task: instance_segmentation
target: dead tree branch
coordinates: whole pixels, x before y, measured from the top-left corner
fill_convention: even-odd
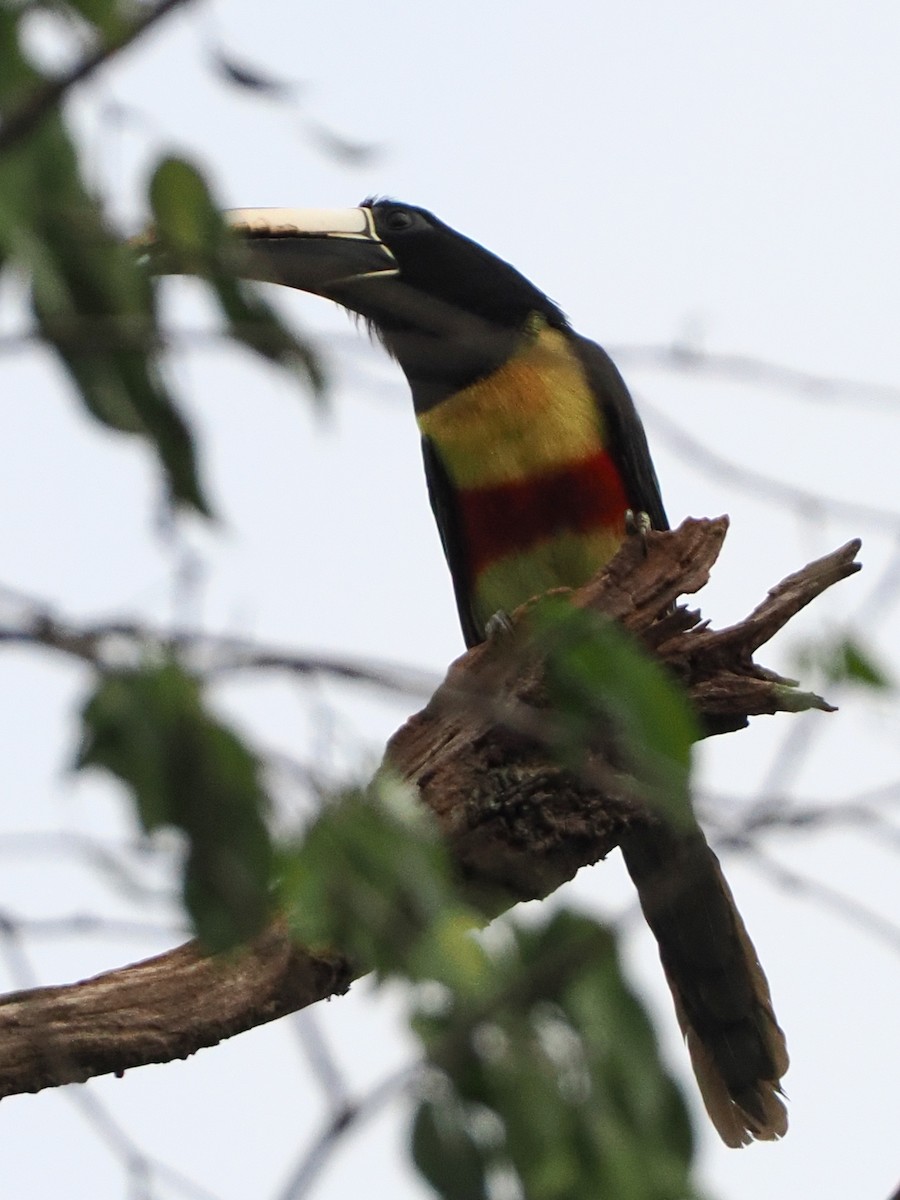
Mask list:
[[[546,894],[614,848],[631,824],[647,818],[635,805],[613,749],[601,731],[580,773],[567,772],[548,754],[541,659],[499,639],[474,648],[456,662],[424,710],[412,717],[390,740],[385,763],[411,783],[434,815],[463,874],[491,907]],[[19,992],[0,1000],[0,1096],[40,1089],[153,1062],[170,1061],[347,989],[353,973],[339,956],[316,955],[292,944],[283,923],[275,922],[252,946],[224,958],[207,958],[192,944],[80,983]],[[752,715],[830,706],[754,663],[751,655],[825,588],[857,571],[855,541],[782,581],[744,621],[719,631],[708,628],[697,611],[675,606],[676,598],[702,589],[724,541],[727,519],[686,522],[676,531],[631,538],[608,567],[573,596],[574,602],[616,620],[635,633],[684,684],[709,732],[738,729]]]
[[[171,951],[76,984],[32,989],[5,996],[0,1004],[0,1096],[28,1092],[109,1073],[121,1074],[127,1067],[188,1057],[199,1049],[299,1009],[326,996],[345,993],[350,983],[350,969],[336,956],[315,955],[293,944],[284,924],[275,921],[254,943],[231,956],[207,957],[191,942]]]

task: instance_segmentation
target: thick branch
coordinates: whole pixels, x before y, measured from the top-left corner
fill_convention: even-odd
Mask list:
[[[647,819],[634,802],[630,781],[615,770],[617,756],[612,731],[601,730],[578,777],[560,767],[545,751],[547,714],[530,706],[540,687],[540,665],[505,655],[502,644],[485,643],[457,661],[427,707],[410,719],[388,744],[387,760],[401,776],[417,785],[421,799],[432,810],[466,876],[487,891],[490,903],[544,897],[586,865],[607,856],[633,822]],[[782,581],[743,622],[720,631],[709,630],[696,611],[672,607],[677,596],[701,590],[720,551],[727,528],[727,518],[710,521],[686,521],[677,531],[632,538],[606,569],[573,595],[574,603],[612,617],[641,638],[683,683],[707,732],[719,733],[742,728],[750,715],[829,707],[820,697],[798,690],[752,661],[752,652],[825,588],[860,569],[853,559],[860,546],[856,540]]]
[[[600,738],[577,777],[551,760],[542,734],[548,717],[533,704],[542,687],[541,661],[511,653],[503,638],[473,649],[455,663],[425,709],[410,719],[391,739],[385,761],[412,784],[434,814],[463,873],[493,907],[520,898],[546,895],[580,868],[605,856],[636,821],[643,820],[609,746]],[[352,971],[340,958],[315,955],[291,944],[283,924],[276,923],[246,951],[221,959],[204,958],[193,944],[78,984],[17,993],[0,1002],[0,1096],[31,1091],[152,1062],[170,1061],[348,988]],[[752,653],[826,587],[858,570],[856,541],[784,580],[745,621],[720,631],[709,630],[696,612],[673,606],[677,596],[702,589],[721,548],[728,521],[686,521],[678,530],[630,539],[606,570],[574,595],[574,602],[618,619],[645,642],[685,685],[710,733],[741,727],[750,715],[828,706],[817,697],[797,691],[752,661]]]
[[[120,1074],[128,1067],[189,1057],[194,1051],[297,1010],[328,995],[345,993],[352,977],[346,964],[336,956],[314,955],[293,944],[283,923],[275,922],[250,946],[229,957],[215,958],[203,955],[192,942],[156,957],[75,984],[29,990],[5,996],[0,1004],[0,1096],[31,1092],[112,1072]]]

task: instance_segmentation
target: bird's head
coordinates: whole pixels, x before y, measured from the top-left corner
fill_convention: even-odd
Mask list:
[[[551,300],[508,263],[457,232],[424,209],[388,199],[367,199],[359,207],[343,210],[291,209],[238,209],[225,214],[229,225],[249,242],[242,274],[325,296],[362,316],[406,371],[418,410],[428,408],[451,392],[496,369],[517,349],[526,326],[536,318],[553,328],[568,329],[565,316]]]

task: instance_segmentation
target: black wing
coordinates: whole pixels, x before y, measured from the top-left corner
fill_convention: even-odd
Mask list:
[[[454,490],[437,452],[430,440],[422,437],[422,449],[429,497],[453,583],[459,617],[467,647],[471,647],[483,641],[485,636],[476,624],[471,605],[472,583],[460,527],[459,511],[456,502]]]
[[[598,403],[610,444],[610,452],[621,473],[629,503],[635,512],[647,512],[653,529],[666,530],[669,526],[643,426],[627,386],[611,359],[599,345],[579,335],[572,335],[574,348],[585,370],[589,383]]]

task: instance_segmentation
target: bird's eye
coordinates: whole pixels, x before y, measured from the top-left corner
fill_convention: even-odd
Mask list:
[[[404,231],[412,227],[415,223],[415,218],[413,214],[408,211],[401,209],[396,209],[385,215],[384,222],[386,228],[393,232],[397,232]]]

